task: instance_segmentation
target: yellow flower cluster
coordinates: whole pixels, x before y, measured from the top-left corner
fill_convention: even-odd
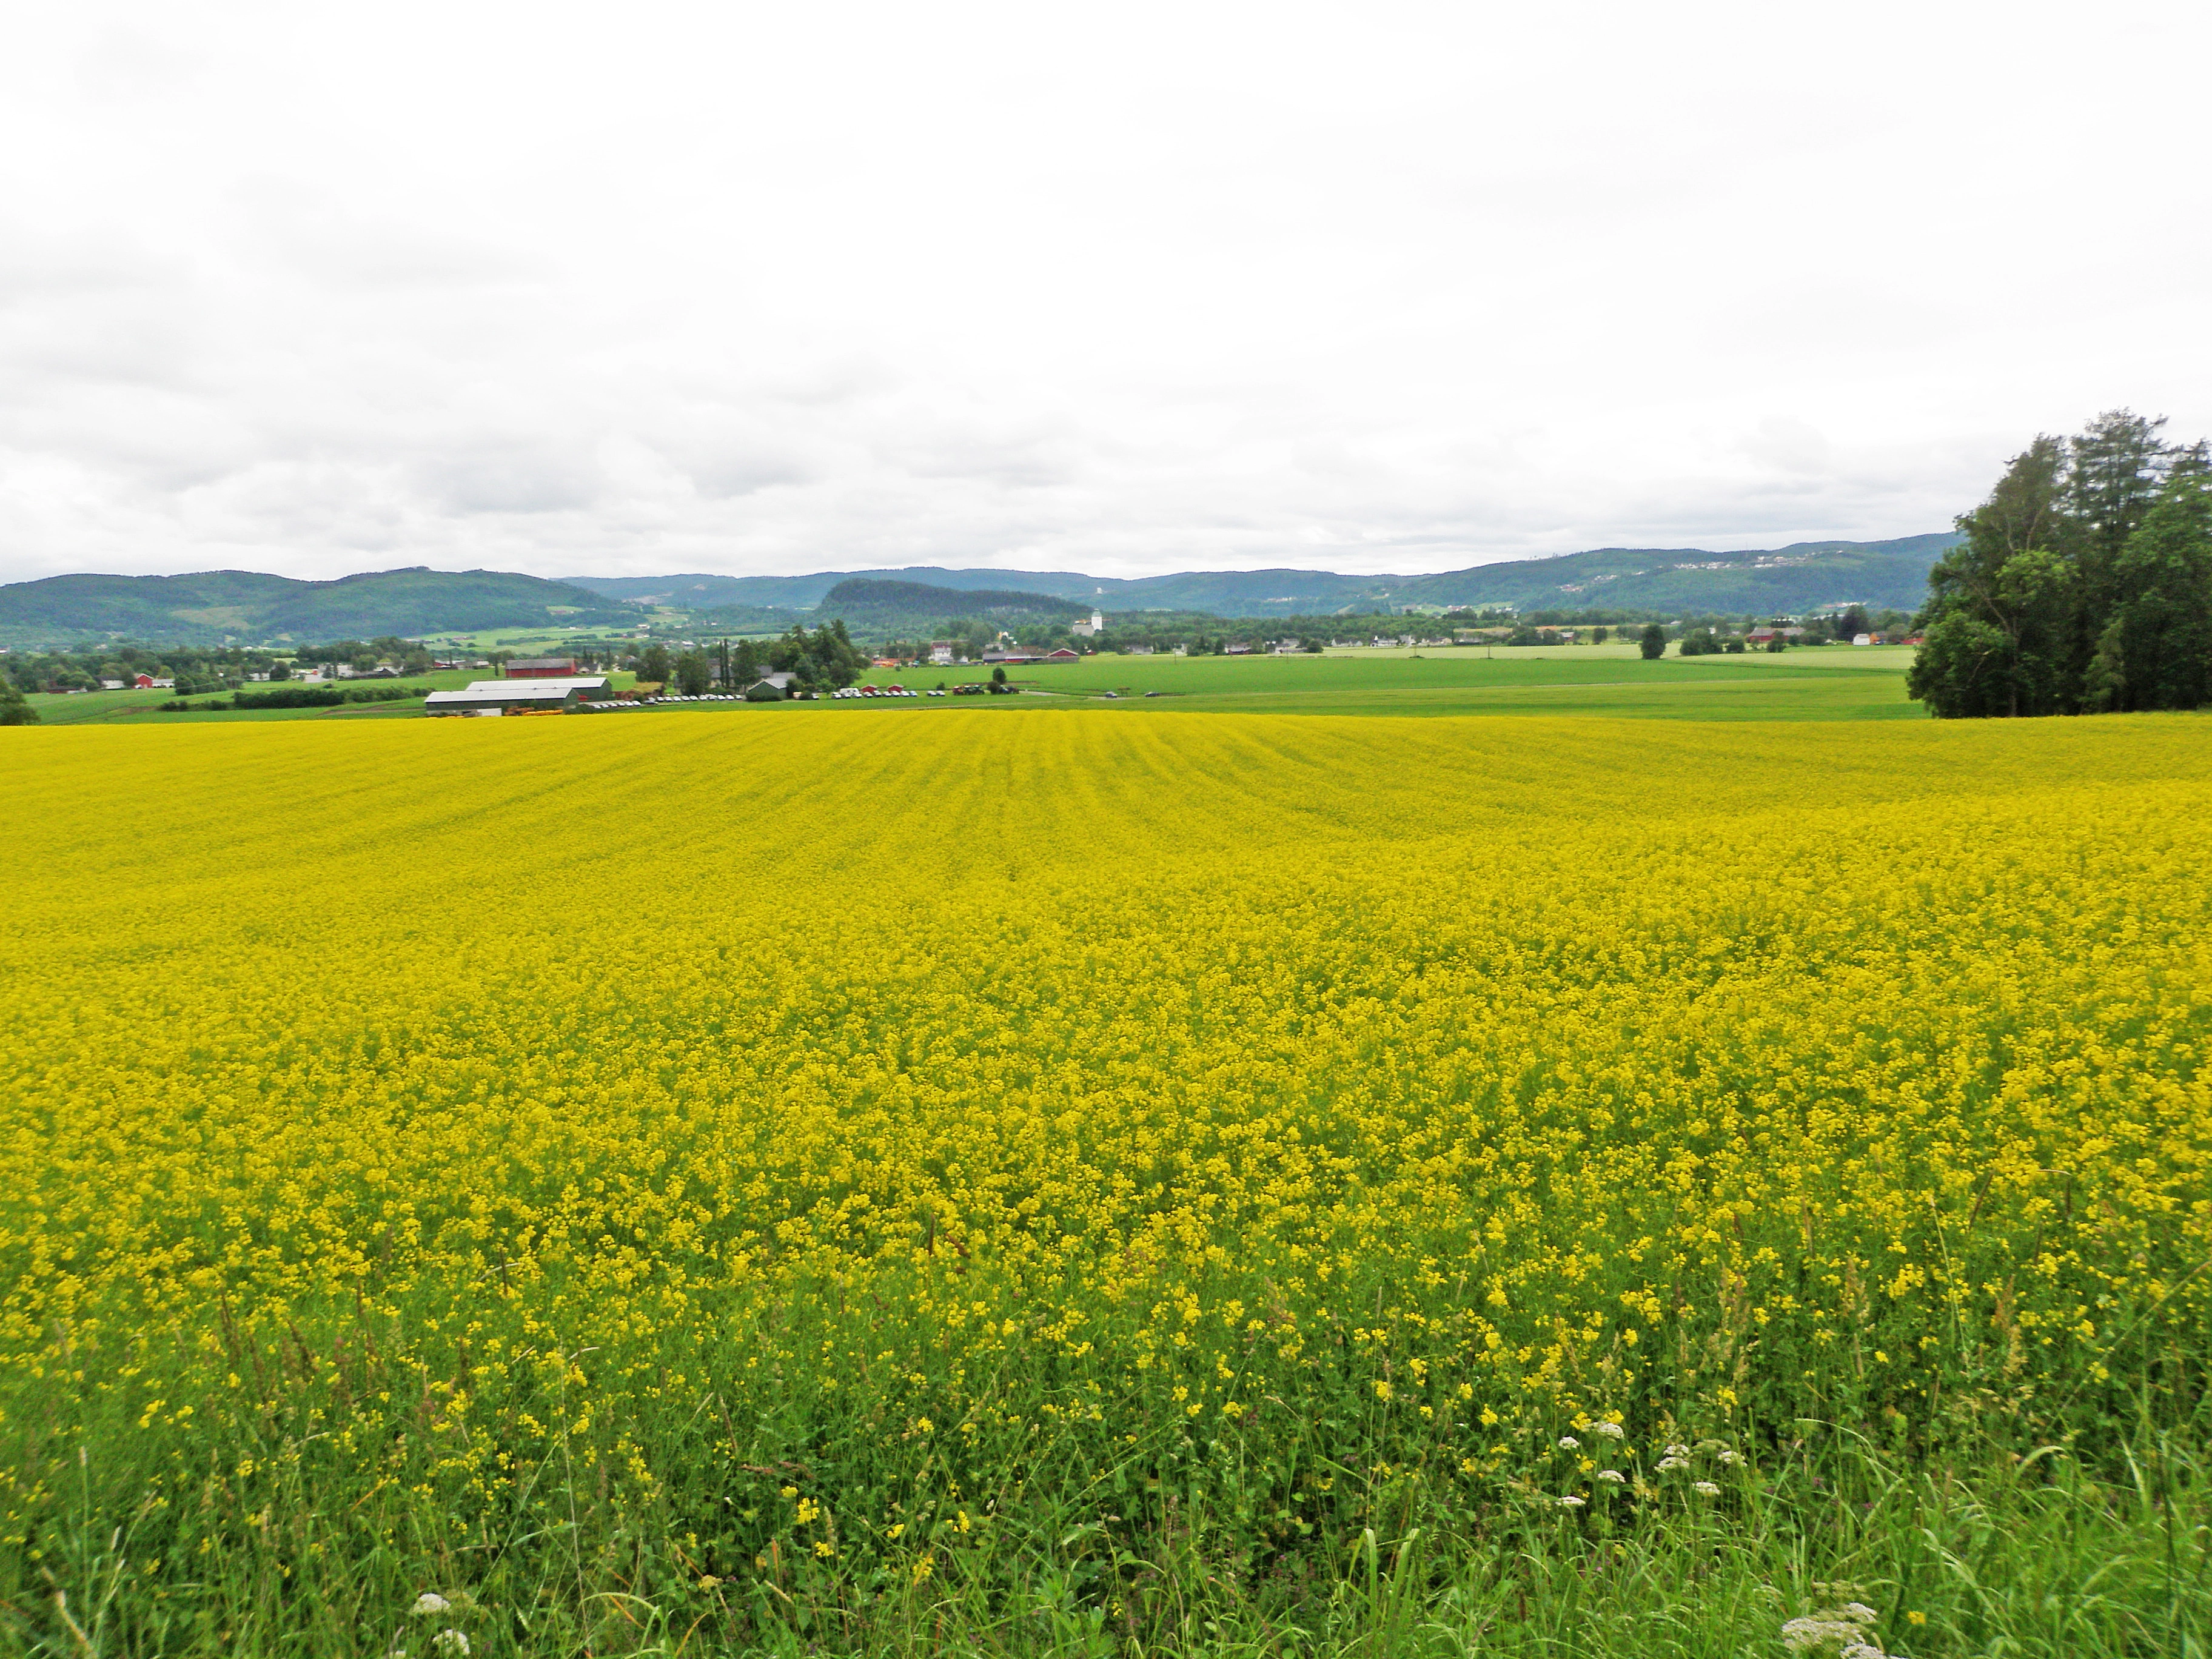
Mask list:
[[[2152,1387],[2212,1338],[2212,1100],[2200,1067],[2212,1011],[2212,729],[2187,718],[1823,727],[990,712],[925,720],[732,718],[7,732],[0,1073],[0,1440],[131,1455],[246,1528],[276,1480],[423,1502],[465,1533],[545,1499],[665,1507],[708,1576],[989,1526],[993,1471],[1105,1470],[1148,1437],[1290,1437],[1328,1417],[1345,1467],[1485,1477],[1510,1424],[1850,1411],[1928,1418],[1948,1392],[1986,1409],[2063,1412],[2119,1378]],[[51,1458],[0,1471],[9,1540],[31,1541],[61,1486]],[[888,1474],[825,1476],[869,1446]]]

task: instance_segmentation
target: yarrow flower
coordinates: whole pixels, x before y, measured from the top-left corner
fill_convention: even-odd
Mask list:
[[[1740,1454],[1732,1449],[1723,1449],[1717,1455],[1718,1461],[1724,1466],[1733,1467],[1741,1461]]]
[[[1598,1480],[1610,1484],[1624,1484],[1625,1477],[1620,1471],[1607,1468],[1598,1472],[1595,1477]]]
[[[447,1612],[452,1605],[447,1599],[434,1591],[424,1591],[419,1595],[410,1611],[413,1616],[430,1616]]]
[[[1593,1425],[1595,1432],[1605,1437],[1614,1439],[1623,1438],[1626,1431],[1619,1423],[1601,1422]]]
[[[465,1659],[471,1650],[471,1645],[467,1636],[458,1629],[449,1627],[439,1632],[433,1639],[432,1647],[440,1653],[455,1656],[455,1659]]]
[[[1889,1659],[1871,1637],[1870,1629],[1877,1616],[1873,1609],[1856,1601],[1839,1608],[1828,1608],[1786,1621],[1780,1632],[1783,1644],[1792,1654],[1810,1655],[1834,1650],[1839,1659]]]
[[[1693,1490],[1704,1496],[1718,1496],[1721,1489],[1716,1483],[1701,1480],[1693,1483]]]
[[[1667,1457],[1674,1459],[1686,1459],[1689,1456],[1691,1449],[1686,1444],[1671,1443],[1665,1448]]]
[[[1569,1495],[1561,1497],[1557,1500],[1560,1508],[1575,1509],[1584,1506],[1586,1500],[1579,1496]]]
[[[1557,1443],[1561,1449],[1575,1450],[1580,1449],[1581,1441],[1571,1435],[1560,1437]]]
[[[1661,1461],[1657,1467],[1658,1470],[1662,1473],[1689,1468],[1686,1458],[1671,1454]]]

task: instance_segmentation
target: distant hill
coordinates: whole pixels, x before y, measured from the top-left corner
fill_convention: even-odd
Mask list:
[[[914,629],[959,616],[1048,618],[1072,615],[1095,604],[1109,611],[1152,610],[1241,617],[1380,611],[1411,605],[1509,605],[1520,610],[1600,608],[1789,615],[1849,601],[1911,611],[1923,601],[1928,568],[1956,538],[1944,533],[1869,543],[1822,542],[1731,553],[1689,549],[1605,549],[1424,575],[1353,574],[1303,569],[1179,573],[1131,580],[1074,573],[927,567],[773,577],[694,575],[548,580],[512,573],[403,568],[316,583],[234,570],[167,577],[68,575],[0,586],[0,643],[57,644],[117,635],[153,641],[315,640],[553,624],[589,627],[636,620],[635,605],[665,605],[732,631],[772,631],[836,605],[856,624]]]
[[[737,605],[801,609],[820,608],[840,583],[857,580],[1048,595],[1121,611],[1153,609],[1247,617],[1386,609],[1409,605],[1510,605],[1522,610],[1592,607],[1793,614],[1850,600],[1911,611],[1924,599],[1926,571],[1956,537],[1948,532],[1867,543],[1833,541],[1729,552],[1691,549],[1605,549],[1423,575],[1356,574],[1302,569],[1182,573],[1133,580],[1073,573],[923,567],[767,578],[696,574],[650,578],[574,578],[570,584],[612,598],[691,609]]]
[[[583,588],[523,574],[486,571],[441,572],[416,567],[317,582],[228,570],[175,576],[66,575],[0,586],[0,637],[15,643],[56,643],[116,635],[149,641],[305,641],[549,624],[619,623],[635,619],[635,611]]]
[[[1062,620],[1089,614],[1090,605],[1032,592],[1008,589],[956,588],[906,580],[848,577],[830,589],[816,608],[819,615],[841,617],[852,626],[871,631],[927,627],[959,618],[987,619],[998,623]]]

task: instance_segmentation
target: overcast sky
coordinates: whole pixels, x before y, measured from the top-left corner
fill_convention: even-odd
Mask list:
[[[1942,530],[2030,436],[2123,404],[2212,432],[2212,241],[2204,103],[2212,7],[1638,5],[749,3],[15,3],[0,41],[0,577],[244,568],[314,577],[410,564],[567,574],[773,573],[925,562],[1143,572],[1283,564],[1405,572],[1620,544],[1737,547]]]

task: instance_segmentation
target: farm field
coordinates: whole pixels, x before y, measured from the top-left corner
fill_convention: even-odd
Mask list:
[[[352,720],[422,714],[421,696],[430,690],[455,688],[487,676],[489,671],[437,671],[426,675],[385,682],[344,682],[341,684],[394,687],[413,692],[412,697],[392,703],[350,704],[336,708],[274,710],[230,710],[217,714],[193,711],[163,712],[159,705],[177,699],[174,690],[98,690],[72,694],[33,694],[28,700],[39,714],[41,726],[137,725],[156,726],[204,721],[244,724],[282,720]],[[257,692],[277,688],[257,684],[246,689]],[[206,702],[204,695],[191,700]]]
[[[1907,647],[1842,647],[1643,661],[1632,645],[1596,647],[1499,648],[1487,658],[1480,649],[1348,650],[1320,655],[1184,658],[1101,656],[1070,665],[1009,669],[1009,675],[1026,688],[1088,701],[1111,689],[1141,705],[1189,711],[1364,714],[1565,714],[1710,720],[1922,720],[1925,711],[1905,696],[1905,678],[1914,653]],[[904,677],[909,684],[988,678],[988,669],[914,671]]]
[[[1501,649],[1489,660],[1479,650],[1350,651],[1315,657],[1101,657],[1065,666],[1015,666],[1009,674],[1029,693],[1017,707],[1116,708],[1109,690],[1130,708],[1152,711],[1363,714],[1559,714],[1704,720],[1924,720],[1924,711],[1904,695],[1911,651],[1903,647],[1850,647],[1643,662],[1632,646]],[[45,724],[233,724],[421,717],[419,701],[323,709],[159,713],[168,692],[101,692],[31,697]],[[710,704],[660,709],[659,714],[801,715],[884,712],[885,705],[844,701],[769,708]],[[867,679],[922,688],[988,680],[988,667],[870,671]],[[484,671],[450,671],[396,684],[427,690],[465,684]],[[895,706],[906,714],[939,707],[927,701]]]
[[[1787,1621],[1819,1616],[1893,1655],[2185,1654],[2212,1644],[2203,1404],[2211,1340],[2212,727],[2188,715],[2008,722],[1705,719],[1192,714],[1164,697],[1143,708],[929,706],[839,720],[775,708],[703,718],[200,724],[0,731],[0,785],[24,826],[0,851],[0,1645],[37,1655],[938,1653],[1782,1654]],[[1280,667],[1305,707],[1423,662],[1174,663],[1197,690]],[[1883,684],[1867,653],[1720,684]]]

